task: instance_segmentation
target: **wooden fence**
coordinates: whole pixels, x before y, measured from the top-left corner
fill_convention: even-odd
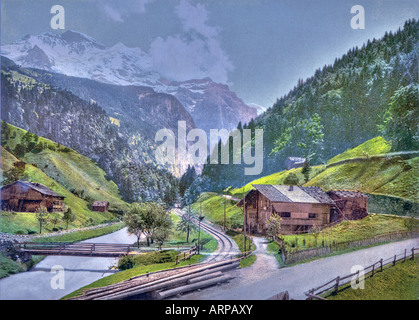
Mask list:
[[[180,253],[181,254],[176,255],[176,264],[184,260],[190,259],[189,258],[198,253],[197,248],[197,246],[193,246],[193,247],[185,251]]]
[[[343,276],[339,276],[320,286],[312,289],[305,293],[307,300],[317,299],[320,300],[326,300],[324,296],[327,296],[331,294],[337,294],[344,289],[346,289],[348,284],[354,282],[355,280],[357,284],[360,281],[361,277],[365,279],[372,277],[378,272],[382,272],[385,267],[395,266],[396,262],[405,261],[410,258],[412,261],[419,251],[419,248],[412,248],[408,254],[407,248],[403,253],[391,257],[385,260],[381,259],[373,264],[365,268],[363,274],[360,275],[360,271]]]
[[[367,246],[388,241],[393,241],[414,238],[419,236],[419,231],[409,231],[405,232],[397,232],[384,234],[375,236],[371,238],[332,244],[325,246],[312,248],[298,251],[290,252],[285,251],[284,255],[286,264],[289,264],[319,256],[330,254],[330,253],[350,248]]]

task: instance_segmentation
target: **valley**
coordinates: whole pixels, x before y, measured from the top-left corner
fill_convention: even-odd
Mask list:
[[[412,250],[412,261],[418,246],[419,218],[419,87],[418,83],[419,21],[410,18],[398,30],[367,41],[361,46],[352,48],[332,63],[318,68],[307,80],[299,79],[295,87],[268,108],[245,102],[231,88],[232,82],[219,83],[208,77],[184,79],[184,75],[171,78],[164,75],[149,52],[120,43],[108,46],[86,34],[72,30],[28,35],[1,47],[1,176],[2,192],[0,224],[1,299],[196,299],[268,299],[287,290],[292,299],[307,299],[305,293],[336,276],[347,274],[354,263],[366,266],[391,255]],[[66,271],[66,290],[52,290],[50,270],[58,264]],[[53,249],[31,256],[24,241],[33,241]],[[230,136],[223,140],[212,134],[222,130]],[[246,170],[252,164],[261,168],[253,174]],[[198,154],[202,157],[199,165],[190,162]],[[102,244],[109,252],[95,253]],[[110,252],[122,244],[126,251]],[[195,149],[203,144],[205,157]],[[159,160],[164,156],[173,160],[165,164]],[[196,41],[195,34],[184,39]],[[107,253],[118,258],[104,258]],[[166,144],[174,148],[159,148]]]

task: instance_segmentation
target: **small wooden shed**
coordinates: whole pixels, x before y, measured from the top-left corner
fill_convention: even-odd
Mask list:
[[[330,198],[334,201],[335,205],[335,209],[331,215],[331,222],[343,219],[350,220],[357,220],[362,219],[368,215],[368,196],[358,191],[338,190],[332,190],[327,192]]]
[[[108,211],[109,207],[109,202],[105,201],[94,201],[92,205],[92,211],[95,211],[104,212]]]
[[[1,210],[9,210],[19,212],[34,212],[41,207],[45,207],[50,212],[64,212],[64,199],[65,197],[56,193],[47,187],[39,183],[23,181],[17,181],[1,188]]]

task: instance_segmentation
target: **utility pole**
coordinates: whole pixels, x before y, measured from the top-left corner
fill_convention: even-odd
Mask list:
[[[224,231],[226,231],[226,198],[224,195]]]
[[[247,214],[246,203],[244,191],[244,186],[243,189],[243,198],[244,220],[244,249],[246,252],[246,239],[247,219]]]
[[[199,226],[198,241],[198,255],[200,252],[200,227],[202,216],[202,203],[200,203],[200,212],[198,220],[199,220]]]
[[[188,204],[188,217],[187,221],[188,219],[187,230],[187,242],[189,242],[190,225],[190,204]]]

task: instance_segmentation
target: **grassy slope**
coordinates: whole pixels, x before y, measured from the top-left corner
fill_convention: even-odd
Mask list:
[[[325,190],[336,189],[358,190],[362,192],[388,195],[400,197],[419,202],[418,174],[419,157],[407,160],[399,160],[395,159],[389,160],[385,158],[372,159],[364,161],[350,163],[329,167],[309,181],[306,185],[311,186],[318,186]]]
[[[416,259],[397,263],[396,266],[387,268],[381,272],[374,275],[374,277],[365,279],[365,288],[355,290],[350,287],[336,295],[329,296],[327,300],[417,300],[419,296],[419,279],[418,275],[419,271],[419,258],[414,258]]]
[[[236,228],[242,224],[242,209],[236,206],[236,202],[224,198],[214,193],[210,192],[207,192],[202,194],[195,203],[191,206],[191,210],[195,213],[199,213],[200,209],[202,210],[202,214],[205,215],[205,219],[210,221],[219,225],[224,225],[224,200],[226,203],[226,223],[228,227]]]
[[[128,204],[122,201],[119,195],[117,186],[111,181],[106,180],[104,171],[97,167],[94,162],[72,150],[68,152],[59,151],[62,147],[52,141],[39,137],[40,141],[58,150],[46,149],[38,153],[27,152],[20,160],[27,163],[23,179],[43,184],[65,197],[64,203],[76,214],[76,220],[69,224],[69,228],[101,223],[115,219],[116,215],[108,212],[100,213],[89,210],[87,196],[94,200],[106,200],[110,202],[113,209],[124,210],[128,209]],[[20,231],[25,233],[29,230],[38,231],[39,227],[34,213],[21,213],[11,214],[3,212],[1,218],[0,231],[14,233]],[[14,162],[19,160],[4,148],[5,147],[12,151],[26,131],[9,125],[15,137],[2,146],[1,153],[2,172],[11,168]],[[69,191],[73,190],[84,190],[85,194],[82,199]],[[60,221],[57,226],[64,228],[66,223]],[[52,226],[47,225],[45,231],[51,230]]]
[[[328,161],[328,164],[334,163],[340,161],[353,158],[363,157],[367,154],[369,156],[388,153],[391,149],[391,144],[382,137],[378,135],[378,137],[371,139],[352,149],[350,149],[334,157]]]
[[[325,190],[335,189],[358,190],[362,192],[387,195],[399,197],[419,202],[419,158],[404,160],[396,158],[377,157],[379,158],[365,158],[358,161],[329,166],[321,165],[312,167],[312,171],[310,175],[310,180],[304,185],[309,186],[318,186]],[[370,155],[384,154],[391,150],[387,141],[381,137],[377,137],[369,140],[357,147],[344,152],[330,160],[329,164],[348,159],[360,157],[364,157],[364,151]],[[301,183],[305,180],[301,172],[301,167],[296,169],[286,170],[257,179],[240,188],[230,190],[230,194],[240,198],[251,189],[251,184],[282,184],[285,178],[291,173],[295,173]]]

